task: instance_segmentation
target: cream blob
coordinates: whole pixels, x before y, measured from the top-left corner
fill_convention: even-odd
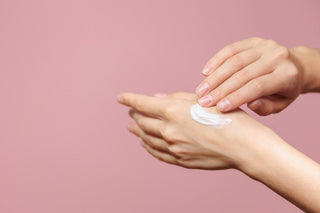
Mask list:
[[[193,120],[194,120],[199,123],[206,125],[212,125],[210,126],[220,127],[223,125],[229,124],[229,123],[233,121],[229,118],[220,118],[220,116],[219,115],[207,112],[205,108],[204,108],[198,104],[194,104],[196,105],[192,105],[190,109],[190,114]]]

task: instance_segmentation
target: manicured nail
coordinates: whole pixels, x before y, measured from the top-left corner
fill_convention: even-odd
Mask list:
[[[225,111],[229,109],[231,105],[230,101],[228,99],[224,99],[217,104],[217,108],[221,111]]]
[[[202,74],[207,75],[211,72],[212,68],[212,65],[211,64],[207,64],[204,68],[202,72]]]
[[[134,128],[133,126],[135,125],[133,123],[129,123],[127,127],[127,129],[131,132],[133,132]]]
[[[117,101],[122,104],[123,103],[123,99],[122,95],[118,95],[120,96],[117,96]]]
[[[200,105],[205,106],[209,105],[212,101],[212,96],[211,95],[207,95],[199,99],[199,101],[198,101]]]
[[[153,95],[156,97],[163,98],[167,96],[167,94],[165,93],[157,93]]]
[[[200,84],[197,88],[196,91],[199,97],[200,97],[207,93],[209,89],[209,84],[205,82],[205,83]]]

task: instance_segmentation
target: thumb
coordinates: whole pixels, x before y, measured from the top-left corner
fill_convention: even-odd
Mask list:
[[[247,104],[247,107],[258,114],[262,116],[265,116],[273,113],[277,113],[281,111],[287,107],[293,100],[276,96],[267,96],[255,100]]]

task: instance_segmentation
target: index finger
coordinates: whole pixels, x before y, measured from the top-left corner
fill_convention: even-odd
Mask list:
[[[148,96],[132,93],[125,93],[118,96],[118,102],[121,104],[131,107],[136,110],[145,114],[159,117],[163,117],[163,110],[165,107],[168,101],[167,99],[160,98]]]
[[[210,59],[205,66],[205,67],[202,72],[205,76],[207,76],[217,69],[220,66],[229,58],[232,56],[237,54],[254,46],[263,39],[255,37],[254,37],[251,38],[242,40],[231,44],[223,48]]]

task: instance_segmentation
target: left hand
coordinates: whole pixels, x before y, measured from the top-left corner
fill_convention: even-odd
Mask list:
[[[126,93],[118,97],[119,102],[132,108],[129,112],[130,115],[136,122],[129,124],[128,129],[133,133],[142,139],[144,148],[152,155],[160,160],[173,164],[188,168],[201,169],[219,169],[236,168],[244,171],[246,166],[254,164],[259,156],[255,156],[255,149],[260,149],[269,144],[269,139],[280,138],[268,128],[253,119],[243,111],[239,109],[225,115],[221,113],[214,107],[207,109],[214,113],[219,114],[221,118],[226,117],[233,119],[231,123],[224,126],[220,129],[198,123],[191,118],[190,113],[190,106],[196,103],[196,95],[189,93],[175,93],[162,98],[156,97],[151,97],[130,93]]]
[[[165,97],[151,97],[130,93],[119,96],[119,103],[132,107],[130,114],[136,122],[129,126],[130,130],[143,140],[143,145],[151,155],[165,162],[192,169],[207,169],[211,170],[233,168],[238,169],[250,177],[261,182],[306,212],[320,212],[320,185],[318,184],[320,175],[320,168],[318,164],[289,145],[271,130],[253,119],[243,111],[239,109],[226,114],[221,113],[213,107],[206,109],[221,116],[231,118],[232,122],[220,128],[203,125],[191,119],[190,112],[190,106],[196,103],[195,95],[188,93],[175,93]]]

